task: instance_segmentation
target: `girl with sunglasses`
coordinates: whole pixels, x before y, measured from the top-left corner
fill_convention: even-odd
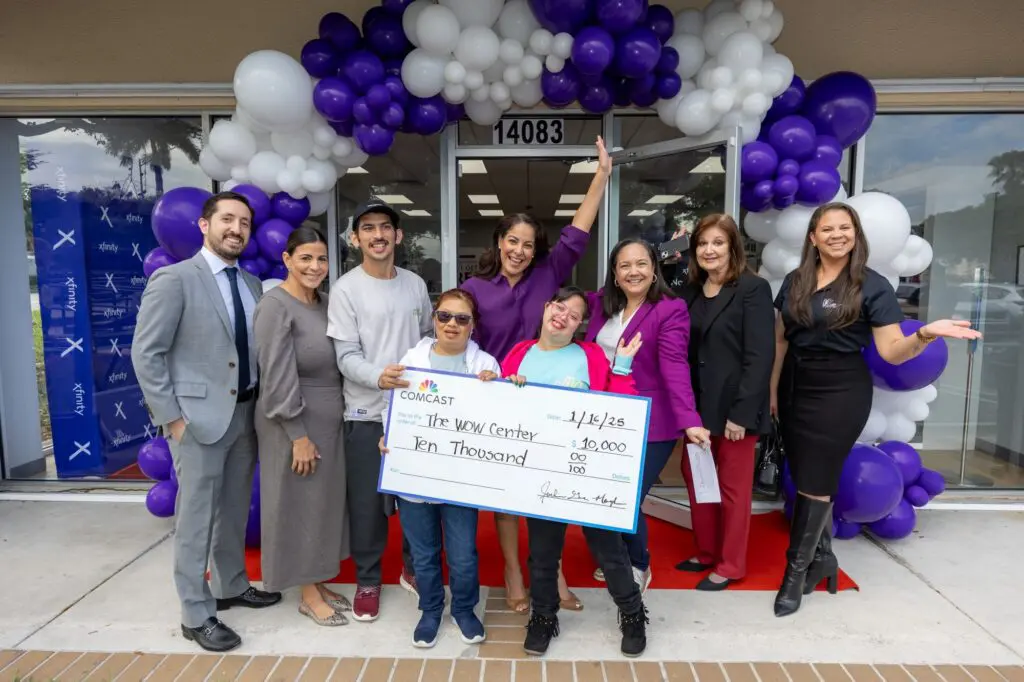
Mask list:
[[[436,503],[406,496],[399,496],[398,505],[400,522],[409,544],[418,584],[419,605],[422,615],[413,633],[413,645],[428,649],[436,644],[445,603],[445,594],[441,562],[442,547],[447,561],[451,596],[451,615],[465,644],[481,643],[486,637],[484,627],[474,612],[479,600],[478,558],[476,545],[478,509],[445,503]],[[464,290],[453,289],[440,294],[433,311],[434,336],[424,338],[400,359],[400,366],[425,368],[461,374],[473,374],[486,381],[498,378],[500,370],[497,361],[470,339],[478,314],[474,298]],[[382,455],[388,452],[381,437],[380,446]],[[386,425],[388,407],[383,416]]]
[[[545,304],[539,338],[515,345],[503,361],[502,372],[512,382],[522,387],[528,379],[533,383],[632,395],[638,394],[631,375],[632,360],[641,346],[640,333],[619,341],[613,363],[609,362],[602,347],[595,342],[574,342],[574,335],[589,311],[585,293],[576,287],[564,287]],[[560,607],[558,577],[567,523],[527,517],[532,612],[523,648],[530,655],[544,655],[552,638],[558,635],[557,613]],[[603,571],[607,588],[619,610],[619,623],[622,634],[621,651],[625,656],[639,656],[646,647],[647,612],[643,604],[640,586],[635,581],[628,551],[620,533],[591,527],[582,527],[591,553]]]

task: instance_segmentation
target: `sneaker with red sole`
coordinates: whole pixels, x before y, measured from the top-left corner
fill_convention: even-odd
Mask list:
[[[352,607],[352,617],[356,620],[366,622],[370,622],[376,620],[379,615],[381,586],[378,585],[374,586],[358,586],[356,590],[355,596]]]
[[[400,578],[399,583],[402,588],[414,595],[418,597],[418,587],[415,576],[408,574],[406,570],[403,568]]]

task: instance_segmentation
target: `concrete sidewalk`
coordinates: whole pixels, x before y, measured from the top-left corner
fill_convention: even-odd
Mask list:
[[[771,612],[772,592],[701,592],[657,589],[657,575],[646,599],[650,610],[649,645],[640,665],[629,666],[619,653],[615,609],[604,590],[579,590],[585,611],[561,614],[561,635],[552,643],[543,671],[537,662],[522,662],[523,616],[507,612],[500,590],[482,590],[481,606],[489,640],[481,646],[465,646],[447,621],[435,649],[415,650],[409,642],[418,616],[415,599],[396,585],[384,589],[381,619],[369,624],[354,622],[343,628],[318,628],[297,612],[297,593],[290,591],[281,606],[261,611],[232,609],[221,617],[243,637],[243,647],[226,658],[206,656],[179,634],[177,601],[171,579],[171,523],[149,516],[143,505],[133,502],[1,502],[0,510],[0,649],[28,652],[0,654],[0,681],[26,677],[30,663],[39,669],[31,678],[68,679],[118,667],[123,680],[150,666],[143,677],[156,680],[193,679],[187,668],[206,678],[217,669],[232,679],[390,679],[446,679],[562,679],[560,671],[573,671],[570,679],[698,679],[719,682],[797,682],[893,679],[939,682],[1024,682],[1019,666],[1024,663],[1024,593],[1017,576],[1024,557],[1024,512],[922,511],[917,534],[883,546],[865,538],[836,543],[841,563],[862,589],[835,595],[814,593],[795,617],[777,620]],[[982,666],[978,668],[892,668],[887,666]],[[351,597],[352,585],[340,588]]]

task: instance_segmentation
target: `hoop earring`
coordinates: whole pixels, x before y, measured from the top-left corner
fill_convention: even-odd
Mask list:
[[[658,276],[656,275],[654,275],[652,279],[652,284],[656,283],[658,280]]]

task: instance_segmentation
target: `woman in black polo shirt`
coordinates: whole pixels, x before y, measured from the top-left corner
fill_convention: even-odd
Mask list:
[[[981,336],[967,321],[941,320],[929,323],[910,336],[904,336],[899,324],[904,318],[893,289],[885,278],[867,267],[868,247],[856,211],[843,203],[832,203],[819,207],[811,217],[799,267],[787,275],[776,298],[776,354],[771,383],[772,412],[778,412],[791,472],[798,491],[793,514],[786,571],[773,608],[778,617],[798,611],[803,593],[810,593],[825,577],[834,593],[838,564],[831,550],[832,499],[836,493],[844,461],[868,419],[872,397],[872,379],[861,351],[874,340],[881,358],[892,364],[901,364],[919,354],[936,337],[975,339]]]

